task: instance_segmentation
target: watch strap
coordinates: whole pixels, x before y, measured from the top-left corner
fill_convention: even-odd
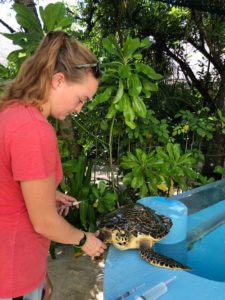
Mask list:
[[[84,246],[87,240],[87,237],[85,233],[83,231],[84,235],[82,239],[81,237],[81,239],[79,243],[80,244],[74,244],[74,246],[80,248]]]

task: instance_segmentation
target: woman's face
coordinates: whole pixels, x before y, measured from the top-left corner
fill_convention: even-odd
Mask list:
[[[61,73],[56,73],[53,78],[52,83],[52,87],[46,106],[47,114],[55,118],[60,120],[64,120],[69,114],[74,113],[79,113],[86,102],[92,98],[95,94],[99,85],[99,81],[95,78],[91,72],[88,72],[84,79],[81,83],[75,83],[67,82],[63,74]]]

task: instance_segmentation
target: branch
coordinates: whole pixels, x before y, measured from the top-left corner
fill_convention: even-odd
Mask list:
[[[220,15],[225,15],[225,4],[223,0],[197,0],[199,1],[193,0],[156,0],[154,1],[162,2],[175,6],[187,7],[191,9],[196,9],[202,11],[219,14]]]
[[[86,34],[88,34],[89,35],[92,30],[92,29],[94,25],[92,21],[93,20],[93,16],[97,7],[95,4],[96,3],[91,3],[90,8],[89,14],[87,18],[86,17],[87,27]]]
[[[221,64],[221,62],[219,65],[216,59],[214,59],[214,57],[208,53],[204,46],[205,45],[200,45],[195,42],[190,36],[188,39],[187,37],[187,42],[188,42],[204,55],[208,60],[209,61],[212,63],[219,73],[220,74],[222,74],[223,70],[223,68]]]
[[[211,40],[210,36],[207,31],[203,23],[202,16],[203,15],[199,12],[195,10],[192,11],[193,18],[195,22],[201,36],[205,41],[206,42],[212,56],[214,60],[214,63],[216,63],[218,72],[220,69],[220,73],[221,75],[221,70],[220,66],[224,65],[223,64],[223,62],[220,58],[220,56],[216,50],[214,46],[214,42]],[[218,68],[219,65],[219,70]]]
[[[166,45],[162,40],[161,43],[161,44],[168,55],[177,62],[180,66],[183,72],[189,77],[196,88],[201,94],[208,103],[214,107],[215,105],[213,100],[210,96],[207,90],[200,80],[197,79],[194,73],[188,64],[172,52]]]
[[[11,33],[14,33],[16,31],[12,28],[6,23],[1,19],[0,18],[0,23],[6,27]]]

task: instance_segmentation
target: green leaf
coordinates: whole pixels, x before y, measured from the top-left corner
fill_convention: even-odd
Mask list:
[[[134,95],[133,100],[133,108],[134,110],[137,114],[139,116],[142,118],[146,118],[147,111],[146,107],[144,103],[140,97],[135,97]]]
[[[20,53],[21,55],[22,50],[14,50],[16,51],[13,51],[7,56],[7,60],[11,62],[18,63],[20,63],[18,62],[22,59],[19,58]]]
[[[103,131],[107,131],[109,129],[109,125],[107,121],[103,119],[100,123],[100,127]]]
[[[118,70],[119,74],[120,77],[123,78],[128,78],[131,74],[131,70],[129,65],[120,65]]]
[[[215,167],[214,172],[217,173],[224,175],[225,173],[224,167],[218,165],[218,166]]]
[[[125,118],[125,122],[127,125],[128,126],[132,129],[133,129],[137,126],[136,125],[133,121],[135,117],[135,114],[132,108],[131,109],[131,105],[129,99],[130,98],[124,98],[125,102],[126,101],[124,105],[124,109],[123,113]]]
[[[144,177],[142,176],[137,176],[139,177],[135,177],[132,179],[131,186],[136,189],[136,188],[140,188],[144,183],[145,185]]]
[[[135,129],[136,127],[136,125],[133,121],[129,120],[129,118],[126,119],[125,117],[125,122],[129,128],[130,126],[131,129]]]
[[[131,74],[131,75],[128,79],[128,84],[129,94],[132,96],[137,96],[141,93],[142,87],[141,81],[140,80],[138,76],[133,74]]]
[[[174,156],[176,161],[178,161],[180,157],[180,153],[181,155],[180,150],[180,145],[178,144],[174,144],[173,149]]]
[[[157,84],[152,82],[145,78],[142,78],[141,80],[143,87],[146,91],[151,91],[155,92],[158,91],[158,86]]]
[[[120,58],[123,58],[116,39],[114,35],[109,35],[108,38],[103,39],[102,44],[105,49],[111,54],[116,56]]]
[[[121,98],[123,95],[124,91],[124,87],[121,79],[119,79],[119,86],[116,94],[113,100],[113,103],[117,103]]]
[[[127,61],[131,58],[133,54],[140,46],[140,42],[139,38],[131,39],[133,38],[128,37],[124,44],[123,48],[122,52],[123,50],[123,55],[125,60]]]
[[[173,144],[172,143],[168,143],[166,146],[166,148],[170,158],[174,159]]]
[[[101,180],[98,185],[98,187],[101,195],[102,194],[103,194],[106,188],[106,184],[105,181]]]
[[[63,163],[63,169],[66,174],[74,173],[78,173],[79,171],[79,167],[77,163],[77,160],[75,159],[71,160],[69,160]]]
[[[113,118],[116,113],[115,105],[113,103],[109,108],[108,112],[106,116],[106,118],[111,119]]]
[[[40,6],[39,10],[42,20],[44,24],[44,28],[45,32],[62,29],[69,26],[73,23],[74,19],[70,16],[67,16],[67,11],[65,6],[62,2],[58,2],[53,4],[52,3],[48,4],[44,9]]]
[[[23,27],[30,30],[36,31],[42,34],[43,32],[40,24],[37,17],[36,16],[31,10],[24,5],[15,3],[13,6],[13,8],[16,12],[16,19],[19,24]]]
[[[104,201],[109,202],[115,202],[115,201],[117,198],[116,194],[113,192],[109,192],[108,190],[104,196]]]
[[[123,177],[123,183],[126,185],[130,185],[133,177],[132,172],[131,172],[127,174]]]
[[[113,87],[111,86],[107,88],[106,88],[103,93],[99,94],[96,96],[95,97],[89,104],[88,102],[88,108],[92,110],[93,108],[102,103],[109,101],[112,93],[113,91]]]
[[[33,52],[37,47],[40,42],[41,38],[42,40],[43,35],[37,32],[31,32],[27,33],[21,32],[18,32],[14,33],[3,33],[4,36],[9,39],[13,41],[13,44],[18,45],[22,48],[20,51],[21,52],[25,51],[29,48],[29,52]]]
[[[96,199],[98,199],[100,197],[99,192],[99,191],[96,185],[93,185],[91,188],[91,190]]]
[[[138,63],[134,65],[136,66],[135,67],[137,71],[137,72],[141,73],[140,72],[146,75],[151,79],[156,80],[160,80],[164,77],[163,76],[155,72],[155,70],[148,65],[142,63]]]
[[[80,217],[80,219],[82,226],[85,227],[83,228],[87,230],[88,229],[87,226],[87,221],[88,207],[88,203],[86,201],[82,201],[79,205]]]
[[[96,231],[96,220],[94,207],[90,205],[88,205],[88,208],[87,215],[89,223],[90,231],[92,232]]]
[[[158,157],[159,158],[163,160],[167,161],[169,157],[166,153],[162,148],[162,147],[157,146],[156,148],[156,152]]]
[[[140,188],[140,197],[142,197],[142,198],[148,195],[148,189],[146,184],[143,184]]]
[[[146,164],[147,156],[145,152],[143,152],[143,150],[138,148],[137,150],[136,148],[136,154],[139,161],[139,162],[144,163]]]
[[[143,56],[141,53],[137,53],[133,55],[134,58],[138,60],[140,60],[144,57]]]
[[[144,38],[141,42],[140,47],[143,48],[148,48],[152,43],[147,36],[146,38]]]

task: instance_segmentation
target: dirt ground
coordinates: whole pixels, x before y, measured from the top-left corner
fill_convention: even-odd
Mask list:
[[[91,258],[86,255],[82,254],[81,256],[77,257],[74,256],[72,247],[67,245],[61,245],[56,247],[56,254],[57,258],[54,260],[49,256],[48,263],[48,272],[54,287],[54,290],[52,300],[90,300],[94,299],[99,300],[103,300],[103,273],[104,261],[98,262],[92,261]]]

